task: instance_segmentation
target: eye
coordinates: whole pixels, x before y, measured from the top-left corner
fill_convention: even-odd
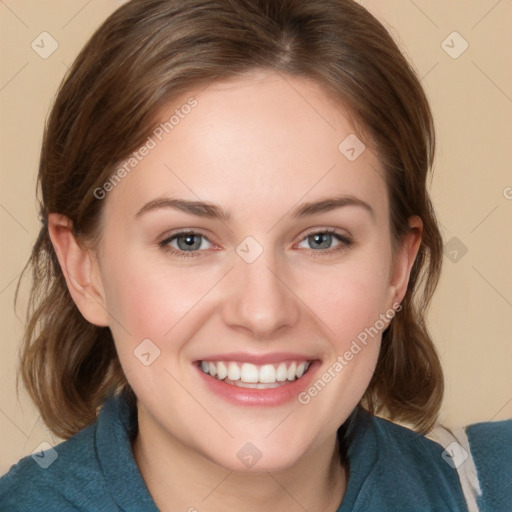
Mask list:
[[[301,248],[311,249],[318,253],[328,253],[343,249],[352,244],[352,240],[346,236],[331,230],[324,230],[309,234],[299,243],[298,247]],[[309,244],[308,248],[305,244]]]
[[[159,244],[162,248],[166,249],[179,256],[189,257],[190,256],[195,256],[199,251],[211,248],[212,244],[205,236],[195,232],[180,232],[169,237],[161,241]],[[185,253],[192,253],[190,254],[183,254]]]
[[[205,236],[199,233],[191,231],[184,231],[172,235],[159,242],[159,246],[164,249],[179,257],[187,257],[200,256],[202,251],[212,248],[214,244]],[[321,230],[307,235],[298,245],[299,248],[304,248],[312,250],[314,255],[319,255],[331,253],[347,248],[352,244],[352,240],[347,236],[336,232],[332,230]],[[309,244],[308,248],[305,244]]]

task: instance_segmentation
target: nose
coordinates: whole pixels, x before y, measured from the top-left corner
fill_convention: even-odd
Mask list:
[[[225,323],[232,328],[245,331],[255,339],[264,340],[272,338],[278,331],[281,335],[286,329],[295,326],[299,320],[300,314],[299,300],[290,286],[286,281],[286,273],[281,269],[277,268],[274,259],[266,251],[255,261],[249,264],[241,259],[236,262],[234,271],[230,273],[230,282],[224,285],[229,289],[228,298],[223,305],[223,318]]]

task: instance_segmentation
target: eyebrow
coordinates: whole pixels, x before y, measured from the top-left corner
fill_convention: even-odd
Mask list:
[[[354,206],[363,208],[366,211],[375,219],[375,213],[372,207],[366,202],[361,199],[351,195],[346,195],[344,196],[339,196],[327,198],[319,201],[302,204],[301,206],[293,210],[291,214],[292,218],[300,218],[332,211],[332,210],[348,206]]]
[[[216,219],[227,222],[230,218],[230,213],[225,211],[221,208],[211,203],[200,201],[195,201],[172,198],[160,198],[151,201],[146,204],[136,213],[135,217],[139,217],[145,213],[158,209],[169,208],[179,210],[189,214],[201,217]]]
[[[173,198],[158,198],[147,203],[136,213],[135,217],[139,217],[148,212],[160,209],[175,209],[195,216],[228,222],[231,217],[231,213],[214,204],[203,201],[196,201]],[[372,207],[366,202],[361,199],[351,195],[338,196],[331,197],[317,201],[303,204],[298,207],[293,209],[289,214],[292,218],[296,219],[328,212],[340,208],[348,206],[354,206],[363,208],[375,219],[375,213]]]

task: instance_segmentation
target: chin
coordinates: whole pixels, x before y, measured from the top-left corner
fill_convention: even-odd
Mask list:
[[[221,441],[212,449],[211,445],[205,448],[203,455],[213,463],[230,471],[246,473],[253,473],[276,472],[288,469],[296,464],[306,456],[308,443],[285,434],[275,435],[274,439],[257,436],[251,437],[250,435],[238,436],[234,439]]]

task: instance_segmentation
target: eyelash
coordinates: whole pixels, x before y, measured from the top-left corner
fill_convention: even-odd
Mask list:
[[[309,249],[314,257],[331,255],[348,248],[354,243],[349,237],[336,232],[335,230],[326,229],[324,230],[312,231],[304,236],[299,243],[301,243],[313,235],[324,234],[331,235],[341,243],[332,248],[319,250]],[[201,237],[211,243],[212,243],[206,236],[194,231],[182,231],[169,236],[157,244],[165,251],[170,253],[171,255],[183,258],[188,258],[200,256],[202,255],[203,250],[187,251],[177,250],[169,245],[171,242],[181,236],[192,235]]]

